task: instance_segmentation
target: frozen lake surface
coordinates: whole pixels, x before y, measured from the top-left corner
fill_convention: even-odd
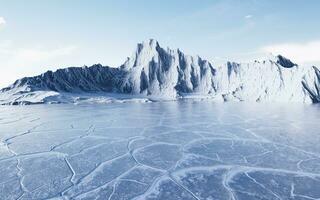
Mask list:
[[[0,200],[15,199],[116,199],[152,199],[175,200],[180,199],[235,200],[266,199],[297,199],[301,200],[320,199],[320,105],[276,105],[235,103],[189,102],[161,102],[156,103],[118,103],[102,105],[42,105],[21,107],[17,106],[0,107]]]

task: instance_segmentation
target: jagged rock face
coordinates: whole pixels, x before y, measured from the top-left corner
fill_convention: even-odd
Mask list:
[[[90,67],[72,67],[64,69],[60,69],[54,72],[50,71],[38,76],[32,77],[27,77],[17,80],[14,84],[7,88],[2,89],[2,92],[8,91],[14,88],[26,86],[27,90],[28,91],[47,90],[59,92],[96,92],[100,91],[107,92],[111,92],[118,87],[125,74],[120,70],[116,68],[104,67],[101,65],[94,65]]]
[[[190,93],[192,92],[204,94],[208,94],[214,92],[214,87],[213,87],[215,71],[211,64],[209,62],[198,57],[187,56],[178,50],[162,49],[155,40],[150,40],[150,41],[139,44],[137,50],[134,55],[125,62],[120,68],[128,72],[128,75],[122,87],[122,92],[139,93],[148,95],[163,96],[171,98],[176,96],[181,93]]]
[[[95,65],[91,67],[61,69],[54,72],[49,71],[39,76],[23,78],[18,80],[10,87],[2,89],[0,95],[0,104],[25,101],[31,99],[35,96],[40,99],[44,98],[48,99],[53,91],[56,96],[62,93],[78,93],[84,92],[88,93],[101,92],[111,92],[162,98],[167,99],[174,99],[190,95],[199,95],[227,101],[234,100],[238,101],[277,102],[296,102],[315,103],[320,102],[320,71],[317,67],[300,66],[280,55],[261,62],[257,61],[250,63],[241,63],[229,62],[221,66],[215,66],[198,56],[188,56],[179,50],[163,49],[155,39],[139,44],[133,56],[126,61],[123,65],[117,68],[104,67],[100,65]]]
[[[304,76],[302,82],[304,88],[307,94],[308,95],[309,95],[313,103],[319,103],[320,101],[320,70],[314,66],[313,67],[314,73],[312,73],[312,71]]]
[[[191,94],[207,95],[217,97],[222,97],[224,101],[232,100],[243,101],[259,101],[300,102],[314,102],[318,101],[319,96],[317,88],[319,84],[316,77],[315,68],[298,66],[286,58],[280,55],[268,60],[260,62],[256,61],[252,63],[239,63],[229,62],[224,65],[219,67],[215,67],[209,62],[198,57],[184,55],[180,50],[162,49],[156,41],[150,39],[150,41],[139,44],[137,50],[133,56],[127,60],[120,68],[128,72],[121,91],[136,94],[140,94],[162,96],[173,98],[180,95]],[[303,80],[314,83],[304,86],[302,83]]]
[[[270,101],[293,102],[309,102],[310,98],[306,95],[301,83],[302,79],[308,71],[308,69],[297,66],[290,68],[286,68],[278,64],[276,60],[266,60],[268,61],[249,63],[245,64],[229,63],[225,66],[218,68],[218,91],[221,93],[225,100],[256,101]]]

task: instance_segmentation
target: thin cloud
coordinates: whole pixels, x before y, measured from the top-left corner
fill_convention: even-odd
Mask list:
[[[0,17],[0,26],[2,26],[6,24],[6,21],[4,17]]]
[[[19,49],[19,50],[15,52],[15,57],[20,60],[22,60],[25,62],[39,62],[49,60],[62,56],[66,56],[72,54],[76,48],[75,46],[68,46],[64,47],[55,49],[48,50],[40,49]]]
[[[286,43],[269,45],[261,48],[262,51],[265,52],[276,54],[280,54],[284,56],[289,58],[298,63],[316,63],[320,62],[320,53],[319,55],[320,49],[320,40],[314,40],[316,41],[311,41],[303,43]]]
[[[49,69],[44,67],[49,65],[58,66],[59,62],[65,58],[72,55],[76,52],[78,48],[72,45],[68,45],[54,48],[37,48],[33,47],[27,48],[19,48],[15,46],[13,42],[9,41],[0,41],[0,81],[0,88],[7,86],[18,78],[35,75],[43,72]]]
[[[254,16],[252,15],[247,15],[246,14],[245,19],[250,19]]]

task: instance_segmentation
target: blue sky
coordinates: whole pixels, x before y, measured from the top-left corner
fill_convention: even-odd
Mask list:
[[[268,52],[281,53],[299,63],[320,63],[320,1],[316,0],[165,0],[158,1],[144,0],[39,0],[21,1],[17,0],[0,0],[0,87],[4,87],[18,78],[38,74],[50,69],[72,66],[91,65],[97,63],[117,67],[134,51],[136,43],[152,38],[157,39],[162,46],[181,49],[188,54],[199,55],[215,63],[228,59],[239,61],[244,61],[258,58]]]

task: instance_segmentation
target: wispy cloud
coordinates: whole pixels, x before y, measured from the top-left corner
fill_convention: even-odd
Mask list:
[[[22,60],[29,63],[32,62],[39,62],[47,60],[49,60],[62,56],[66,56],[72,54],[76,48],[75,46],[64,46],[66,47],[62,47],[54,49],[31,49],[33,48],[27,49],[19,49],[12,53],[15,55],[13,56],[20,60]]]
[[[5,18],[0,16],[0,27],[5,25],[6,23],[6,22]]]
[[[267,52],[275,54],[280,54],[284,56],[289,58],[298,63],[316,63],[320,62],[320,53],[319,55],[320,49],[320,40],[313,40],[315,41],[311,41],[303,43],[286,43],[269,45],[261,48],[262,52]]]
[[[3,61],[7,61],[5,63],[15,64],[19,65],[22,64],[27,65],[35,63],[43,62],[55,59],[58,57],[71,55],[77,48],[77,47],[73,45],[69,45],[55,48],[52,49],[48,48],[33,47],[29,48],[17,48],[13,45],[12,41],[5,41],[1,43],[0,44],[0,58],[5,58],[7,59],[2,59],[2,62],[0,62],[0,68],[3,63]]]
[[[245,19],[250,19],[254,16],[252,15],[247,15],[246,14]]]
[[[4,71],[0,75],[1,84],[0,87],[1,88],[11,83],[15,80],[24,76],[28,76],[35,75],[49,69],[47,65],[58,65],[60,61],[69,56],[73,55],[77,49],[77,47],[73,45],[67,45],[54,48],[34,47],[26,48],[22,48],[18,47],[11,41],[2,41],[0,44],[0,71]]]

